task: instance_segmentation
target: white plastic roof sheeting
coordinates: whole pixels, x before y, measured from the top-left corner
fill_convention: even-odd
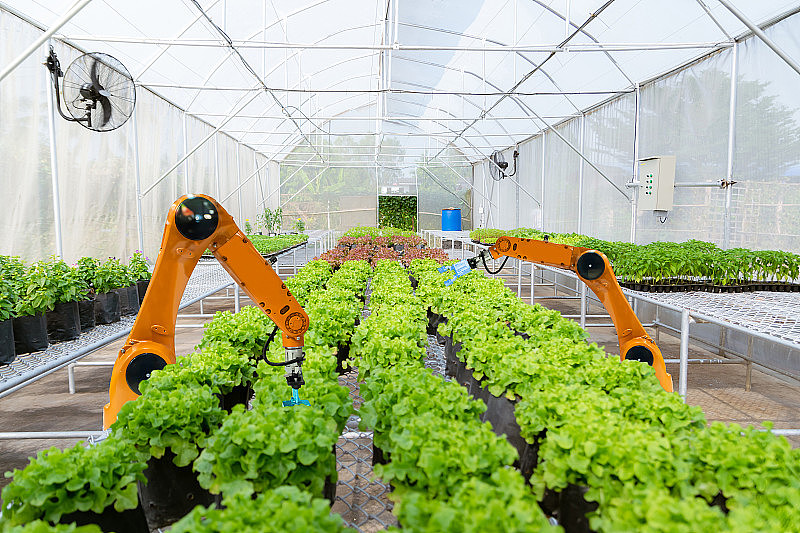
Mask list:
[[[93,0],[55,34],[86,50],[110,53],[127,66],[137,84],[148,87],[190,113],[218,126],[233,114],[222,130],[269,157],[282,158],[312,134],[345,135],[377,135],[378,142],[399,137],[408,151],[430,158],[452,142],[471,162],[485,158],[496,147],[510,146],[550,125],[617,94],[634,90],[635,85],[714,50],[727,48],[747,27],[715,0],[386,0],[369,2],[342,0]],[[47,28],[72,7],[74,0],[1,0],[0,6],[14,10]],[[739,0],[734,3],[750,19],[760,24],[799,8],[797,3],[779,0]]]

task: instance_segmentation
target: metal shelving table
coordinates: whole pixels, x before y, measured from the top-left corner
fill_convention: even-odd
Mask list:
[[[131,331],[136,316],[126,316],[116,323],[97,326],[74,340],[53,344],[43,351],[19,355],[11,364],[0,367],[0,398],[5,396],[49,374],[67,366],[112,342],[127,335]],[[186,287],[179,309],[185,308],[233,284],[233,280],[216,261],[201,261],[195,269]]]
[[[645,307],[649,305],[655,308],[655,320],[643,324],[674,333],[681,338],[679,359],[666,361],[679,364],[678,391],[686,398],[688,363],[743,363],[747,365],[746,389],[749,389],[751,364],[755,363],[770,370],[800,380],[800,375],[767,363],[752,355],[754,341],[764,342],[766,346],[777,347],[787,350],[786,360],[797,362],[796,367],[800,368],[800,293],[782,292],[716,293],[703,292],[663,293],[641,292],[623,288],[623,292],[631,300],[633,309],[641,319]],[[537,285],[549,286],[572,295],[555,296],[555,298],[580,300],[580,314],[567,317],[578,319],[582,327],[614,326],[608,323],[587,323],[587,319],[608,318],[608,314],[587,314],[587,305],[589,301],[602,305],[572,271],[515,260],[510,266],[516,274],[517,295],[521,294],[523,276],[529,276],[531,304],[538,299],[550,299],[554,296],[535,296]],[[692,325],[713,324],[720,327],[720,343],[696,337],[692,338],[719,351],[720,359],[689,359],[689,342]],[[464,257],[464,250],[467,245],[475,252],[488,247],[473,242],[461,232],[446,232],[428,231],[425,236],[433,243],[462,242],[461,250],[452,249],[448,251],[455,260]],[[731,331],[744,336],[747,347],[744,354],[725,345],[725,338]],[[658,317],[664,311],[680,314],[680,323],[673,326]],[[793,434],[800,433],[796,430],[775,430],[776,434]],[[559,282],[566,277],[570,282]]]

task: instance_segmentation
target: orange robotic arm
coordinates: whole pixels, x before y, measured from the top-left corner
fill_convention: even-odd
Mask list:
[[[594,292],[608,312],[616,328],[620,349],[620,360],[636,360],[644,362],[654,367],[657,378],[664,389],[669,392],[673,391],[672,378],[666,371],[662,354],[632,310],[617,281],[610,263],[606,256],[599,251],[531,239],[504,236],[497,239],[496,243],[476,257],[466,261],[470,269],[476,267],[479,260],[494,259],[505,256],[572,271]],[[459,274],[458,264],[452,268]]]
[[[269,316],[282,331],[282,338],[287,362],[302,360],[305,333],[308,328],[308,316],[272,268],[269,262],[262,257],[234,222],[233,218],[218,202],[205,195],[186,195],[174,202],[168,213],[160,250],[148,289],[133,327],[113,367],[109,394],[111,399],[104,409],[104,429],[115,421],[121,405],[140,396],[139,384],[153,372],[175,362],[174,334],[179,304],[191,274],[204,251],[209,249],[244,292]],[[287,381],[295,389],[302,385],[302,373],[298,362],[286,365]]]

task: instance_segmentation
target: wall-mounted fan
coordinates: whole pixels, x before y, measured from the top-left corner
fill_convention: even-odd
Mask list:
[[[498,151],[493,152],[490,157],[489,167],[491,176],[494,180],[498,181],[506,177],[515,175],[517,170],[517,160],[519,153],[517,150],[513,150],[514,170],[510,173],[505,173],[508,168],[508,164],[503,157],[502,152]]]
[[[45,63],[52,76],[55,91],[57,108],[63,119],[76,122],[93,131],[111,131],[123,125],[132,114],[135,106],[135,85],[129,72],[116,58],[103,53],[88,53],[80,56],[72,62],[64,74],[60,69],[59,61],[52,47]],[[70,118],[62,111],[58,79],[63,76],[62,89],[64,104],[71,116]]]

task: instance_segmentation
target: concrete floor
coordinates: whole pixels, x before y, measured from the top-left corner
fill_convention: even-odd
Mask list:
[[[753,369],[751,391],[745,391],[745,365],[691,365],[689,369],[687,402],[702,407],[709,420],[759,425],[762,420],[773,420],[776,428],[800,428],[800,383]],[[102,408],[107,400],[111,367],[78,367],[76,371],[76,394],[69,394],[66,369],[57,371],[0,400],[0,431],[58,431],[99,430],[102,425]],[[72,446],[83,439],[60,440],[0,440],[0,473],[24,467],[31,456],[52,446],[65,447]],[[619,354],[615,330],[610,327],[589,327],[591,339],[613,354]],[[190,352],[202,336],[202,328],[178,329],[176,337],[176,350],[178,354]],[[578,314],[578,301],[537,299],[538,303],[566,314]],[[83,361],[114,361],[123,341],[119,340],[87,357]],[[679,340],[662,332],[657,343],[667,358],[678,358]],[[204,306],[204,313],[233,308],[232,301],[216,300]],[[710,352],[691,345],[690,356],[715,356]],[[678,365],[668,365],[668,371],[677,385]],[[200,313],[199,303],[184,310],[181,314]],[[181,319],[178,323],[202,323],[208,319]],[[600,314],[604,309],[592,306],[589,312]],[[800,446],[800,438],[790,438],[793,446]],[[537,296],[547,296],[545,289],[537,288]],[[523,287],[522,298],[527,301],[529,294]],[[8,483],[8,479],[0,478],[0,488]],[[243,297],[243,306],[250,301]],[[656,332],[651,329],[650,334],[655,338]]]

